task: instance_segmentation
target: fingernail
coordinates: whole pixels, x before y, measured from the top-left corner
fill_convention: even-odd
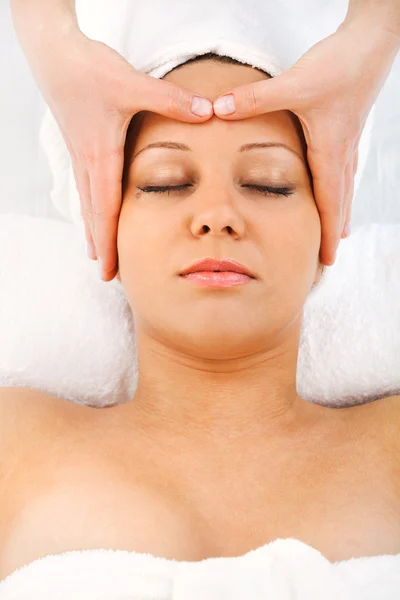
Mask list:
[[[195,96],[192,101],[192,105],[191,109],[194,114],[198,116],[206,116],[210,114],[213,110],[213,105],[210,101],[206,99],[201,97]]]
[[[233,94],[229,94],[220,98],[214,102],[214,112],[223,115],[227,115],[235,112],[235,100]]]
[[[350,236],[351,231],[351,227],[350,223],[347,223],[345,227],[345,228],[344,232],[346,237]]]

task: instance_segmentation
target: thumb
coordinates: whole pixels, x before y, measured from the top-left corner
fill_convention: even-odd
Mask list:
[[[278,111],[287,109],[291,111],[297,93],[296,76],[290,71],[276,77],[241,86],[234,89],[215,100],[214,105],[214,113],[219,117],[229,119],[243,119],[253,117],[268,112]],[[232,95],[234,100],[234,107],[232,104]]]
[[[207,121],[213,114],[213,105],[211,101],[200,95],[196,94],[192,91],[185,88],[166,81],[160,80],[143,73],[135,73],[133,82],[134,90],[130,98],[130,113],[136,113],[143,110],[155,112],[167,117],[182,121],[195,123]],[[134,106],[132,106],[132,100],[133,98]]]

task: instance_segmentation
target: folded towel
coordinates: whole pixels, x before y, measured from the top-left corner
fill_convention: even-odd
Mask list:
[[[286,538],[276,540],[240,556],[210,558],[200,561],[176,561],[141,553],[101,549],[97,550],[73,551],[44,557],[25,566],[12,574],[0,584],[0,600],[147,600],[246,600],[398,600],[400,584],[400,554],[396,556],[387,555],[356,558],[331,564],[319,551],[297,539]]]
[[[106,284],[98,280],[97,265],[87,260],[84,242],[84,229],[68,151],[52,116],[48,113],[43,124],[41,139],[49,158],[54,179],[53,200],[60,211],[74,225],[8,215],[0,219],[0,329],[2,333],[0,352],[0,384],[33,387],[76,402],[101,406],[127,401],[133,396],[137,377],[133,320],[118,279]],[[396,335],[400,321],[400,311],[396,299],[400,293],[399,226],[371,225],[355,230],[350,238],[340,242],[336,264],[327,269],[320,285],[312,290],[305,306],[298,365],[298,391],[306,399],[328,405],[346,405],[396,393],[400,388],[400,338]],[[168,1],[168,9],[163,1],[96,0],[96,11],[91,0],[77,2],[79,24],[88,37],[105,42],[118,51],[138,69],[155,77],[161,77],[175,66],[196,55],[210,51],[227,55],[263,69],[275,76],[287,68],[311,45],[335,30],[345,16],[345,3],[336,2],[322,8],[316,1],[301,2],[301,8],[291,1],[277,2],[230,0],[206,0],[199,5],[186,0]],[[293,27],[302,9],[315,10],[320,16],[320,29]],[[371,114],[360,143],[360,161],[356,180],[358,184],[367,155],[372,118]],[[276,27],[280,13],[282,26]],[[22,297],[21,288],[28,292]]]

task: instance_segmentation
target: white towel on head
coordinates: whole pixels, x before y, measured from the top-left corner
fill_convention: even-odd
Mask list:
[[[296,3],[291,0],[280,1],[262,0],[203,0],[199,2],[188,0],[149,0],[96,0],[96,11],[92,0],[77,0],[77,11],[80,27],[88,37],[106,43],[119,52],[138,70],[160,79],[173,68],[198,55],[210,52],[231,57],[276,76],[290,68],[303,52],[324,37],[334,32],[343,20],[347,7],[347,1],[337,0],[324,7],[316,0],[306,0]],[[41,142],[50,162],[53,178],[52,200],[61,214],[79,227],[83,238],[85,234],[80,212],[80,202],[67,147],[52,114],[47,110],[41,129]],[[373,120],[372,110],[360,139],[358,169],[355,179],[355,195],[358,188],[367,158]],[[305,15],[314,15],[307,27]]]

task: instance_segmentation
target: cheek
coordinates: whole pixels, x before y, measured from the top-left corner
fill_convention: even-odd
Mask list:
[[[321,235],[321,226],[319,214],[312,193],[307,191],[307,192],[296,194],[296,196],[286,201],[267,204],[265,210],[258,212],[256,222],[262,223],[262,231],[265,232],[264,239],[272,239],[274,244],[287,247],[285,251],[293,254],[293,259],[295,259],[298,251],[301,255],[309,253],[314,254],[319,250]]]
[[[293,254],[293,259],[296,264],[297,260],[309,261],[319,253],[321,237],[321,227],[319,215],[315,204],[310,204],[299,208],[287,224],[287,242],[290,246]]]
[[[285,210],[277,211],[273,217],[270,214],[268,220],[264,222],[263,235],[264,254],[269,265],[269,270],[274,280],[270,283],[277,290],[287,289],[286,297],[295,299],[296,304],[300,296],[306,298],[314,281],[319,263],[319,254],[321,238],[321,227],[319,214],[314,201],[311,195],[310,200],[303,199]]]
[[[119,220],[117,242],[120,279],[132,309],[145,308],[151,298],[157,297],[167,275],[167,260],[168,254],[166,246],[165,230],[163,234],[161,220],[152,218],[148,211],[143,211],[128,200],[122,206]]]

